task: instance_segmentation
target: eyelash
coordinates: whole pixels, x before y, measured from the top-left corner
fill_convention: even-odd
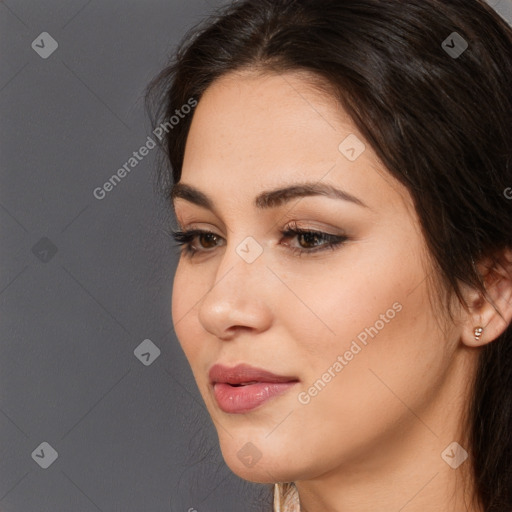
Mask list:
[[[297,227],[294,222],[285,228],[285,230],[281,231],[281,235],[286,238],[294,237],[300,235],[313,235],[326,242],[324,245],[311,249],[305,249],[293,247],[290,249],[294,255],[300,256],[304,254],[310,254],[327,250],[334,250],[347,241],[349,237],[342,235],[334,235],[318,231],[301,229]],[[211,250],[198,249],[192,246],[192,242],[197,236],[206,235],[210,235],[221,238],[215,233],[204,230],[171,230],[171,236],[177,244],[177,246],[183,246],[181,253],[188,257],[191,257],[198,253],[202,253],[211,252]]]

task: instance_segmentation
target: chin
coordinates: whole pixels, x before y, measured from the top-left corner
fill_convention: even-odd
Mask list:
[[[250,482],[262,484],[272,484],[278,482],[283,482],[292,481],[294,478],[294,472],[290,470],[290,464],[286,463],[286,461],[280,463],[274,462],[263,463],[261,459],[254,467],[248,467],[234,456],[235,458],[230,457],[224,458],[227,465],[233,473],[242,479]]]
[[[245,480],[256,483],[266,484],[270,484],[278,482],[288,482],[304,476],[304,472],[300,468],[301,463],[297,458],[298,453],[293,454],[285,453],[285,451],[277,449],[270,443],[262,441],[258,446],[254,443],[249,441],[245,442],[239,442],[234,438],[227,437],[220,445],[222,455],[227,465],[233,473]]]

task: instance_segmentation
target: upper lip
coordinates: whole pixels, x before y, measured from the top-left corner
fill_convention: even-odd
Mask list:
[[[277,375],[269,371],[251,366],[246,364],[239,364],[233,367],[229,367],[219,364],[214,364],[209,371],[209,376],[211,384],[219,383],[238,384],[253,382],[278,383],[295,381],[299,380],[295,377],[291,376],[283,376]]]

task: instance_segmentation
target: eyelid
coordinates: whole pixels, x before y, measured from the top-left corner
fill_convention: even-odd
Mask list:
[[[291,229],[294,230],[312,232],[317,232],[332,236],[348,236],[345,230],[337,226],[322,222],[318,222],[319,225],[312,221],[304,221],[288,220],[281,229],[278,230],[280,234]],[[193,221],[185,224],[178,219],[176,219],[178,229],[185,232],[192,231],[207,231],[220,237],[225,238],[223,235],[213,231],[215,228],[201,226],[208,223]],[[272,229],[274,229],[278,224],[273,224]],[[270,230],[265,233],[268,234]]]

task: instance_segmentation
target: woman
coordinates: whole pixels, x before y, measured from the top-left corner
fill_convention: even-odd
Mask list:
[[[149,85],[148,101],[157,106],[153,121],[170,165],[161,169],[159,182],[172,206],[180,229],[172,235],[183,247],[174,280],[172,312],[175,329],[218,434],[223,457],[233,472],[249,481],[274,485],[274,510],[368,512],[373,510],[511,512],[512,504],[512,35],[510,27],[482,0],[242,0],[226,8],[188,33],[171,64]]]

